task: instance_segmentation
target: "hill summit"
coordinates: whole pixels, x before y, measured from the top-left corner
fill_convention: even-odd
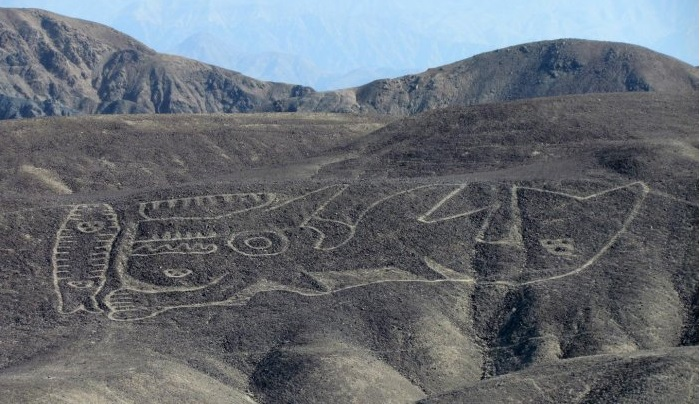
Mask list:
[[[447,65],[427,70],[423,73],[391,79],[378,80],[353,89],[354,102],[350,102],[349,109],[383,114],[409,115],[448,106],[461,106],[529,98],[592,93],[653,91],[680,94],[690,93],[698,89],[698,74],[697,69],[683,62],[639,46],[621,43],[572,39],[562,39],[518,45],[485,53]],[[325,110],[323,94],[313,94],[301,99],[303,109]],[[317,100],[320,95],[321,100],[317,106],[309,108],[310,100]]]
[[[244,112],[270,108],[270,100],[294,96],[309,90],[293,85],[258,81],[238,73],[184,58],[158,53],[132,38],[106,26],[34,9],[0,9],[0,118],[106,113],[169,113]]]
[[[375,81],[359,87],[323,92],[305,86],[256,80],[239,73],[178,56],[160,54],[133,38],[103,25],[66,17],[36,9],[7,9],[0,9],[0,119],[55,115],[129,113],[214,113],[280,111],[346,112],[409,115],[446,106],[459,106],[526,98],[599,92],[646,91],[686,93],[698,90],[698,73],[696,68],[678,60],[641,47],[627,44],[573,39],[546,41],[519,45],[482,54],[418,74]]]

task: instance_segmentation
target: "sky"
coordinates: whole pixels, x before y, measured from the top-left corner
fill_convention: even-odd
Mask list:
[[[375,79],[413,73],[467,58],[476,54],[526,42],[564,38],[573,38],[625,42],[643,46],[698,66],[698,0],[692,0],[526,0],[514,1],[490,0],[198,0],[0,0],[0,7],[25,7],[40,8],[68,16],[103,23],[134,37],[157,51],[185,56],[238,71],[258,79],[309,85],[319,90],[343,88],[363,84]]]

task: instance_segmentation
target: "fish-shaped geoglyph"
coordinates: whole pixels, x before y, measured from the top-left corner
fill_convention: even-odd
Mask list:
[[[120,229],[118,223],[117,216],[111,206],[104,204],[89,205],[84,204],[74,206],[61,226],[57,234],[52,256],[53,278],[55,290],[58,295],[58,311],[63,314],[75,313],[79,311],[96,312],[102,312],[98,305],[96,297],[106,282],[106,274],[109,264],[111,251],[117,235]]]
[[[127,321],[149,318],[174,308],[243,305],[259,292],[284,291],[309,296],[318,296],[367,285],[389,282],[454,282],[515,287],[560,279],[584,271],[606,253],[618,240],[638,214],[649,188],[640,181],[583,195],[518,185],[506,186],[481,183],[457,184],[428,184],[406,189],[376,186],[334,184],[295,195],[248,193],[179,198],[140,203],[137,222],[126,223],[115,254],[110,253],[120,230],[115,213],[108,204],[75,206],[59,230],[53,256],[54,278],[61,313],[101,312],[98,295],[112,320]],[[111,254],[115,256],[111,273],[116,277],[114,286],[103,290]]]

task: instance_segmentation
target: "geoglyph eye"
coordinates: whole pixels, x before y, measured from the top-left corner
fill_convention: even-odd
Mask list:
[[[104,228],[105,223],[101,221],[82,221],[76,224],[77,230],[83,233],[94,233]]]
[[[563,238],[559,239],[540,239],[540,245],[545,248],[545,250],[551,254],[561,256],[573,256],[575,253],[574,241],[570,238]]]
[[[281,233],[273,231],[246,231],[234,234],[229,240],[228,244],[233,250],[243,255],[250,256],[269,256],[281,254],[288,248],[289,241],[285,235]]]
[[[167,269],[163,270],[164,275],[171,278],[182,278],[192,274],[192,270],[191,270],[184,268],[169,268],[171,269]]]

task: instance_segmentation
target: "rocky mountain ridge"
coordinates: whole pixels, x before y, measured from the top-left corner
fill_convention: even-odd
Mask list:
[[[0,117],[6,118],[48,115],[64,115],[106,113],[244,112],[260,109],[272,99],[294,96],[305,90],[298,86],[258,81],[234,72],[175,56],[159,54],[136,40],[103,25],[64,17],[40,10],[2,9],[0,13],[0,55],[3,73],[0,82]]]
[[[359,87],[334,91],[318,92],[309,87],[256,80],[239,73],[185,58],[157,53],[135,39],[103,25],[65,17],[37,9],[0,9],[0,118],[107,113],[211,113],[293,111],[370,113],[396,115],[409,115],[436,108],[535,97],[596,92],[649,91],[681,93],[696,91],[698,87],[698,69],[672,58],[637,46],[617,43],[569,39],[531,43],[493,51],[418,74],[375,81]]]
[[[566,39],[518,45],[485,53],[457,62],[432,69],[420,74],[376,81],[354,89],[356,100],[349,108],[367,112],[395,115],[410,115],[443,107],[471,105],[520,99],[589,93],[626,92],[650,91],[677,94],[690,93],[698,89],[698,70],[680,61],[638,46],[620,43]],[[300,101],[306,106],[320,95],[314,94]],[[318,110],[324,110],[325,106],[320,102]]]

